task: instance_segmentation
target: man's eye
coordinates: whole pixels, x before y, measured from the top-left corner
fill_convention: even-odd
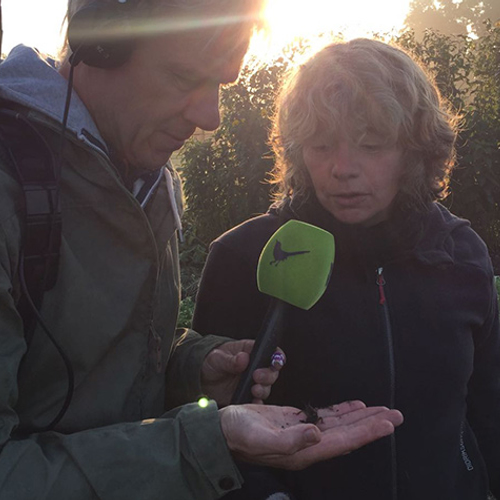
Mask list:
[[[186,77],[176,74],[174,74],[174,77],[176,85],[181,91],[190,91],[195,89],[199,86],[201,85],[201,81],[198,79]]]
[[[325,153],[329,152],[332,148],[332,147],[326,144],[322,144],[318,145],[312,146],[312,150],[317,153]]]

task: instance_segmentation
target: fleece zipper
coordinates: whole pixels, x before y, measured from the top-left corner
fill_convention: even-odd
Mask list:
[[[381,312],[382,324],[383,332],[386,340],[388,351],[389,379],[390,389],[389,406],[392,410],[395,406],[395,370],[394,347],[392,331],[385,288],[386,282],[383,273],[383,266],[376,269],[377,275],[376,283],[378,287],[378,292],[379,304]],[[392,491],[391,500],[397,500],[397,464],[395,434],[390,435],[391,463],[391,473]]]

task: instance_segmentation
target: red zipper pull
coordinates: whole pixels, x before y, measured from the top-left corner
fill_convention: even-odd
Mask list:
[[[379,288],[379,295],[380,299],[379,300],[379,304],[383,305],[386,301],[385,293],[383,288],[385,284],[386,283],[382,273],[383,273],[383,268],[381,267],[377,269],[377,281],[376,281]]]

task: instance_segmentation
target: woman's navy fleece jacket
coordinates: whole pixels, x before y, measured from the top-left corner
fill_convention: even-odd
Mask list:
[[[401,410],[406,420],[395,434],[348,455],[315,465],[304,471],[284,474],[298,498],[306,500],[332,499],[365,500],[486,500],[488,488],[500,499],[500,331],[493,271],[486,246],[466,221],[456,217],[439,204],[432,204],[426,213],[407,213],[400,211],[389,220],[372,228],[360,228],[339,223],[313,199],[296,208],[293,201],[249,221],[228,232],[213,243],[199,290],[193,328],[203,334],[214,333],[240,338],[256,337],[270,299],[257,290],[256,269],[260,251],[276,229],[290,218],[300,219],[331,231],[336,239],[336,258],[330,283],[324,296],[308,312],[290,306],[286,319],[285,333],[280,343],[288,359],[271,396],[271,402],[302,407],[306,404],[321,407],[346,400],[359,399],[370,405],[384,405]]]

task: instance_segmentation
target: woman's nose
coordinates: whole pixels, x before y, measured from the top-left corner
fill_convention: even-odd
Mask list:
[[[348,144],[341,144],[332,152],[331,161],[331,175],[336,178],[340,179],[349,178],[357,176],[358,170],[358,166],[354,156]]]

